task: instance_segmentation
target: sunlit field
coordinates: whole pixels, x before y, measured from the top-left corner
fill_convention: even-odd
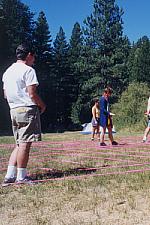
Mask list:
[[[115,139],[119,142],[119,146],[111,146],[106,135],[106,141],[107,147],[100,147],[98,140],[90,141],[90,135],[84,135],[79,132],[66,132],[59,134],[43,134],[43,142],[34,143],[32,147],[28,167],[29,174],[34,180],[34,185],[13,185],[0,188],[0,224],[19,224],[31,225],[42,224],[75,225],[90,224],[94,225],[98,224],[109,225],[132,225],[136,224],[143,225],[149,225],[150,217],[150,180],[150,152],[149,150],[150,142],[144,143],[141,142],[142,134],[137,133],[131,134],[123,132],[115,134]],[[9,156],[14,146],[14,142],[13,137],[0,137],[0,181],[1,183],[6,172]]]

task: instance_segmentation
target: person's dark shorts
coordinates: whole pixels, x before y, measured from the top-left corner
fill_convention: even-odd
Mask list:
[[[40,115],[39,110],[37,106],[29,106],[27,107],[18,107],[10,110],[11,117],[12,123],[12,127],[14,136],[17,144],[26,142],[30,142],[41,141],[41,130]]]
[[[92,123],[92,127],[97,128],[99,125],[99,118],[96,118],[96,122],[95,124],[95,119],[93,117],[91,123]]]

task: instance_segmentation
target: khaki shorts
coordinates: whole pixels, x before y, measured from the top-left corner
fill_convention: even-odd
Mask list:
[[[12,127],[14,136],[17,144],[27,142],[41,141],[41,130],[40,115],[39,110],[37,106],[30,106],[26,107],[18,107],[10,110],[11,117],[12,123]]]

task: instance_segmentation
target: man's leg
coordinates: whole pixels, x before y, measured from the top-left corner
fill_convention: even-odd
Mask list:
[[[150,129],[149,125],[145,130],[143,138],[143,142],[145,142],[147,139],[148,134],[149,134]]]
[[[28,163],[29,157],[30,148],[32,143],[30,142],[28,143],[21,143],[19,144],[19,148],[17,156],[17,181],[23,180],[27,175],[27,171],[26,168]]]
[[[95,132],[96,128],[94,127],[92,127],[92,135],[91,140],[94,140]]]
[[[109,138],[110,140],[112,145],[118,145],[118,142],[114,141],[113,135],[112,132],[112,127],[110,126],[107,127],[108,131]]]
[[[100,143],[104,143],[104,139],[105,133],[106,128],[102,127],[100,127]]]
[[[29,156],[30,148],[32,143],[30,142],[26,143],[20,143],[19,146],[17,157],[17,167],[20,168],[25,168],[27,167],[28,159],[29,161]]]
[[[111,126],[109,126],[107,127],[108,131],[108,135],[111,142],[112,143],[114,141],[112,133],[112,129]]]
[[[19,147],[17,146],[16,146],[11,154],[10,158],[9,159],[9,165],[13,166],[17,166],[17,156]]]
[[[100,142],[100,128],[98,124],[97,129],[97,137]]]
[[[16,179],[17,169],[17,158],[18,150],[18,146],[16,146],[11,154],[11,156],[10,156],[7,170],[6,177],[5,175],[5,180],[8,180],[9,182],[9,178],[11,180],[12,178],[12,181]]]

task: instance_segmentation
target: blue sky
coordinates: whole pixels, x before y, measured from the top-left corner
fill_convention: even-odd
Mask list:
[[[79,22],[82,27],[83,21],[86,17],[92,13],[93,9],[93,0],[22,0],[23,3],[27,4],[32,12],[36,13],[35,18],[36,19],[39,13],[42,9],[45,13],[49,25],[49,29],[51,33],[53,42],[59,30],[60,26],[62,26],[66,35],[67,41],[70,37],[75,22]],[[124,23],[124,34],[128,36],[128,37],[131,42],[135,42],[140,38],[145,35],[150,38],[150,0],[116,0],[116,4],[124,9],[124,14],[122,18]]]

